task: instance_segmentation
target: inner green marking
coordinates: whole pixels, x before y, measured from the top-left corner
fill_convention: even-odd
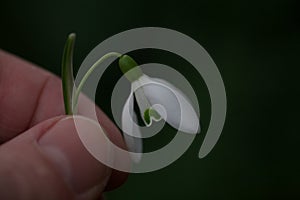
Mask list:
[[[151,118],[155,119],[157,121],[161,119],[161,117],[158,112],[154,109],[153,108],[149,108],[145,110],[144,113],[144,119],[147,125],[149,125],[151,122]]]

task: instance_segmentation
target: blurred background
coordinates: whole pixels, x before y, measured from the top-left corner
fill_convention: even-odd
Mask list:
[[[207,89],[201,77],[194,76],[193,71],[184,60],[170,53],[156,50],[143,50],[130,53],[139,63],[158,62],[174,67],[190,79],[192,86],[199,92],[202,131],[184,155],[171,165],[158,171],[144,174],[131,174],[127,182],[117,189],[106,193],[107,199],[150,199],[296,199],[300,199],[300,189],[299,129],[295,127],[299,122],[299,77],[300,29],[299,2],[285,0],[261,1],[214,1],[102,1],[97,0],[75,1],[37,1],[32,0],[22,1],[14,1],[2,0],[0,8],[1,29],[0,34],[0,48],[24,58],[60,76],[60,66],[63,47],[67,35],[74,31],[77,35],[74,59],[75,71],[89,52],[100,42],[113,35],[132,28],[151,26],[170,28],[181,32],[193,38],[205,48],[217,65],[225,83],[228,102],[227,120],[222,135],[211,153],[203,159],[198,159],[197,155],[206,132],[210,116],[210,101]],[[111,117],[109,98],[115,83],[122,75],[114,62],[101,82],[105,84],[105,91],[98,91],[97,104]],[[168,143],[173,138],[171,127],[166,127],[160,135],[145,141],[146,151],[155,150]]]

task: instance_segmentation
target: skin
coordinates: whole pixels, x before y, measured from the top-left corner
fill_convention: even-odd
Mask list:
[[[61,81],[58,77],[32,64],[6,52],[0,50],[0,178],[0,199],[81,199],[85,200],[94,199],[101,199],[104,191],[114,189],[126,180],[127,174],[111,169],[97,161],[86,149],[82,144],[79,138],[74,125],[74,117],[64,115],[64,110]],[[126,149],[120,132],[103,112],[97,107],[97,118],[110,140],[120,147]],[[89,112],[85,108],[93,103],[85,97],[81,95],[78,107],[78,114],[89,118]],[[79,117],[80,125],[83,130],[94,131],[93,125],[88,118]]]

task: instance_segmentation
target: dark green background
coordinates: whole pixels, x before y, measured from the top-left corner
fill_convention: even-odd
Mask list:
[[[196,86],[202,93],[200,105],[203,130],[183,157],[168,167],[152,173],[131,175],[126,183],[115,191],[107,193],[107,199],[278,199],[295,199],[300,197],[299,129],[295,126],[299,125],[299,109],[297,97],[299,93],[299,80],[298,76],[300,45],[299,32],[299,7],[297,1],[178,1],[57,1],[34,1],[30,0],[17,2],[2,0],[0,8],[1,29],[0,34],[0,47],[27,59],[59,75],[62,50],[67,34],[75,31],[78,37],[75,49],[75,66],[79,66],[85,57],[98,43],[115,34],[128,29],[146,26],[154,26],[170,28],[186,34],[198,41],[209,53],[219,68],[226,87],[228,102],[228,111],[225,127],[219,142],[208,156],[200,160],[197,155],[209,122],[210,110],[209,96],[201,78],[193,77],[191,83],[201,83]],[[141,63],[157,61],[179,68],[180,64],[189,65],[176,57],[165,52],[149,51],[133,52],[136,59]],[[168,126],[161,137],[147,143],[149,148],[155,148],[171,138]],[[97,99],[98,104],[110,115],[109,104],[111,100],[100,95]],[[113,83],[121,74],[116,73],[114,77],[102,80],[113,87]],[[186,76],[193,75],[192,71],[182,71]],[[118,70],[112,65],[111,70]],[[109,85],[106,91],[109,95]]]

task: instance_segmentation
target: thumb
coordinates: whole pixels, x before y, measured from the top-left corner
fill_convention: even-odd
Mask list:
[[[76,130],[79,129],[89,132],[94,132],[101,133],[99,135],[104,135],[98,127],[87,118],[82,117],[57,117],[43,122],[10,141],[0,146],[0,199],[93,199],[102,193],[109,179],[112,170],[92,157],[82,144]],[[99,145],[103,154],[108,156],[108,147],[107,140],[102,136]],[[76,126],[73,122],[76,118]]]

